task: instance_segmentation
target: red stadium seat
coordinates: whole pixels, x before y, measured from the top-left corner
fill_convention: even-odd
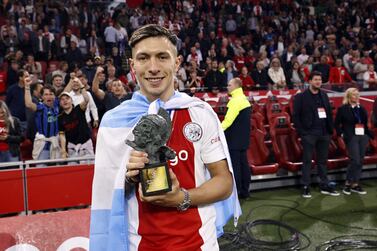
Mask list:
[[[44,61],[38,61],[41,65],[42,70],[41,72],[42,78],[44,81],[45,77],[45,76],[47,68],[47,63]]]
[[[347,152],[345,144],[342,138],[337,136],[335,132],[331,139],[329,146],[329,151],[327,165],[328,169],[334,169],[343,168],[347,166],[349,161],[349,159],[347,156]]]
[[[33,143],[29,139],[25,139],[20,145],[20,160],[22,161],[31,160],[33,159],[32,156]]]
[[[270,152],[264,141],[264,137],[265,135],[262,131],[257,128],[253,128],[250,135],[250,146],[247,151],[248,160],[251,171],[253,175],[273,174],[277,172],[279,165],[276,163],[269,163]]]
[[[290,122],[289,116],[279,116],[274,118],[271,124],[270,129],[271,138],[272,142],[273,150],[275,154],[277,161],[281,167],[285,168],[290,171],[295,172],[301,168],[302,164],[302,149],[301,145],[298,141],[298,137],[296,131],[292,126]]]

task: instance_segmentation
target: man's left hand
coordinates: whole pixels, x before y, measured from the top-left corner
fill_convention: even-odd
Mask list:
[[[154,196],[150,196],[144,197],[142,191],[141,184],[139,184],[139,192],[140,200],[144,202],[148,202],[153,204],[155,205],[167,207],[176,207],[181,203],[183,202],[184,198],[184,193],[181,191],[179,182],[176,176],[170,168],[169,171],[172,183],[172,191],[166,193],[166,194]]]

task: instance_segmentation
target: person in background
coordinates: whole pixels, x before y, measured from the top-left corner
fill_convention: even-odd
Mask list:
[[[268,70],[268,75],[272,81],[272,89],[276,90],[285,89],[287,85],[285,76],[283,68],[282,69],[281,64],[279,58],[273,58],[271,62],[270,67]]]
[[[227,105],[228,109],[224,119],[221,124],[224,130],[229,149],[237,187],[239,198],[245,198],[249,197],[249,189],[251,177],[251,173],[247,157],[247,151],[250,141],[250,126],[251,106],[247,98],[243,92],[241,79],[237,78],[234,78],[229,81],[227,88],[229,93],[232,97]]]
[[[103,103],[105,107],[105,111],[106,111],[110,110],[119,105],[124,101],[129,99],[133,96],[132,95],[131,93],[127,93],[123,84],[120,80],[116,79],[112,80],[111,86],[111,90],[110,92],[102,90],[100,87],[100,81],[99,79],[101,74],[104,74],[104,70],[103,68],[99,66],[96,71],[93,82],[92,89],[94,95]]]
[[[305,198],[311,198],[310,186],[311,182],[311,174],[313,154],[314,150],[316,153],[318,174],[320,178],[320,189],[322,194],[335,196],[339,196],[339,194],[333,187],[329,186],[329,181],[327,175],[327,166],[328,150],[330,142],[330,138],[333,132],[333,123],[331,106],[327,94],[321,90],[322,80],[322,73],[313,70],[309,78],[309,88],[294,97],[294,101],[293,122],[298,134],[301,138],[301,142],[303,149],[303,161],[301,183],[303,187],[302,196]]]
[[[377,74],[374,69],[374,65],[373,64],[369,64],[368,67],[368,71],[365,72],[363,76],[364,82],[364,87],[371,89],[376,89],[377,87]]]
[[[36,103],[38,104],[33,103],[30,89],[31,79],[27,78],[25,82],[25,93],[24,95],[26,107],[35,112],[35,123],[37,132],[35,136],[32,155],[34,159],[42,160],[51,159],[55,159],[61,157],[66,157],[65,146],[61,143],[65,142],[59,142],[58,133],[58,124],[59,102],[55,95],[55,91],[52,86],[48,85],[43,86],[42,91],[42,102]]]
[[[5,102],[0,100],[0,162],[14,162],[20,160],[20,144],[24,138],[22,135],[20,123],[18,118],[12,116]]]
[[[369,138],[373,137],[372,133],[368,128],[368,115],[366,109],[360,105],[359,100],[360,95],[358,89],[354,88],[350,88],[345,91],[343,101],[343,105],[339,107],[337,111],[334,125],[338,136],[342,136],[346,144],[350,161],[347,170],[345,185],[343,189],[343,194],[349,195],[353,192],[363,195],[367,193],[360,185],[359,181],[361,176],[363,162]]]
[[[60,106],[63,110],[59,116],[58,120],[59,126],[59,136],[61,142],[67,142],[63,145],[67,147],[68,158],[76,157],[93,156],[94,154],[93,146],[90,129],[86,121],[85,114],[86,107],[88,103],[89,99],[88,95],[85,88],[80,89],[84,99],[83,102],[78,105],[74,106],[71,95],[67,92],[62,92],[59,97]],[[82,88],[83,86],[78,78],[74,78],[69,84],[73,84],[71,82],[78,81]]]
[[[27,127],[27,120],[25,110],[26,110],[24,96],[24,92],[25,80],[30,77],[28,71],[22,69],[18,71],[18,83],[11,86],[7,89],[6,103],[9,108],[10,111],[13,116],[18,118],[20,121],[22,132],[25,132]]]

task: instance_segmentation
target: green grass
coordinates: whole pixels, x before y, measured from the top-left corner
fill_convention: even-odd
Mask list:
[[[372,239],[377,241],[377,184],[377,180],[366,180],[361,183],[363,187],[368,193],[367,195],[352,194],[347,196],[343,194],[337,197],[322,195],[317,187],[312,188],[312,199],[306,199],[301,197],[301,189],[294,187],[282,188],[270,190],[251,192],[251,197],[246,200],[242,200],[241,204],[243,212],[239,224],[249,221],[253,221],[261,219],[268,219],[277,220],[295,228],[309,237],[311,244],[306,250],[313,250],[322,243],[328,241],[333,238],[344,235],[375,235],[376,237]],[[280,234],[286,240],[290,234],[274,226],[259,226],[254,229],[253,233],[256,237],[264,240],[281,241]],[[234,232],[233,222],[229,222],[225,228],[225,232]],[[338,190],[340,193],[341,188],[338,184]]]

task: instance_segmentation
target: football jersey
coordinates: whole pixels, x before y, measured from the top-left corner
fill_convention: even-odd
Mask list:
[[[130,205],[128,210],[130,250],[209,250],[211,251],[219,249],[217,241],[216,230],[215,226],[216,214],[213,204],[200,206],[193,206],[183,212],[179,212],[176,208],[170,207],[161,207],[145,202],[140,202],[138,194],[129,200]],[[175,151],[177,156],[175,159],[168,162],[169,167],[173,170],[181,186],[187,190],[198,187],[206,181],[206,175],[208,175],[205,164],[215,162],[226,158],[219,136],[217,122],[211,120],[209,115],[206,110],[199,107],[195,107],[188,109],[180,109],[172,112],[172,122],[173,128],[172,133],[167,145]]]

